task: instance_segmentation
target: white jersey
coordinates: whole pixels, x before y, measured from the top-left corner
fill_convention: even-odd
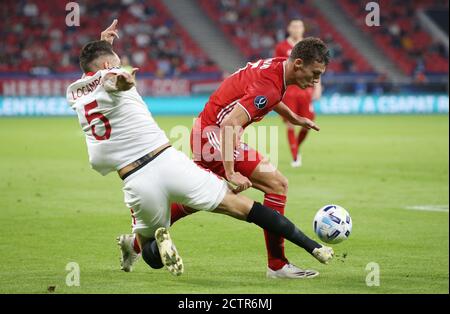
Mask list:
[[[90,163],[93,169],[104,175],[120,169],[161,146],[169,142],[163,130],[161,130],[151,115],[145,103],[134,87],[127,91],[117,92],[106,92],[101,79],[108,73],[119,73],[123,70],[113,69],[99,71],[94,74],[85,76],[70,85],[67,90],[67,99],[72,109],[76,111],[81,126],[85,134]]]

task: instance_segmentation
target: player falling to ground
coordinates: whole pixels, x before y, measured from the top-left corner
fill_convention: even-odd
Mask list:
[[[120,236],[123,270],[129,271],[138,254],[134,251],[142,251],[143,260],[153,268],[162,268],[164,264],[171,273],[178,275],[183,272],[183,263],[167,230],[170,224],[170,202],[178,202],[194,209],[226,214],[235,218],[251,222],[275,234],[286,238],[306,250],[322,263],[326,263],[333,257],[333,250],[308,238],[286,218],[268,207],[232,192],[225,181],[198,166],[185,155],[171,147],[165,134],[157,125],[135,86],[135,69],[130,73],[120,69],[121,61],[112,48],[113,37],[117,37],[116,19],[111,26],[101,34],[103,40],[90,42],[83,47],[80,56],[80,65],[84,73],[83,77],[70,85],[67,90],[67,100],[78,116],[79,122],[85,134],[90,163],[93,169],[104,175],[116,171],[123,182],[124,203],[131,209],[133,221],[132,226],[135,237]]]
[[[314,121],[315,117],[313,105],[313,101],[321,98],[322,88],[320,80],[313,87],[309,87],[305,89],[298,88],[297,86],[288,86],[282,101],[294,112],[299,115]],[[287,30],[289,35],[287,39],[279,43],[275,49],[275,57],[289,57],[294,46],[303,39],[304,32],[305,30],[303,21],[299,19],[296,19],[289,22]],[[287,120],[283,118],[287,128],[287,136],[289,145],[293,160],[291,164],[292,167],[300,167],[302,164],[302,157],[300,152],[300,148],[310,130],[307,128],[301,128],[297,136],[296,133],[295,126]]]
[[[272,208],[284,216],[288,187],[288,180],[258,152],[244,143],[240,143],[240,136],[245,128],[252,123],[259,121],[271,111],[275,111],[292,124],[301,126],[308,129],[320,130],[311,120],[298,116],[281,101],[289,85],[303,89],[311,88],[317,83],[324,72],[329,61],[329,52],[325,44],[318,38],[308,38],[296,43],[289,58],[274,58],[250,63],[223,81],[219,87],[210,97],[208,102],[196,121],[191,134],[191,147],[196,163],[226,179],[236,187],[234,192],[240,192],[252,186],[264,193],[264,205]],[[285,255],[283,238],[266,230],[265,237],[268,259],[267,277],[272,278],[305,278],[305,272],[289,262]],[[173,222],[189,214],[191,210],[175,203],[172,207],[172,218]],[[316,275],[316,271],[310,273],[312,277]]]

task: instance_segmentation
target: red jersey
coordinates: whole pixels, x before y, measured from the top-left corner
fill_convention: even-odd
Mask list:
[[[284,40],[276,45],[275,52],[275,57],[289,57],[293,48],[293,47],[288,40]]]
[[[274,58],[272,59],[260,60],[254,63],[248,63],[246,67],[240,69],[222,82],[218,89],[210,96],[209,100],[204,109],[199,116],[202,128],[213,125],[219,126],[227,115],[233,110],[234,106],[239,105],[244,109],[250,121],[244,127],[254,122],[259,121],[275,107],[281,100],[286,90],[285,73],[285,68],[286,58]]]

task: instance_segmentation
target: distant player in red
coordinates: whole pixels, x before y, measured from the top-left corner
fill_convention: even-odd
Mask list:
[[[304,89],[299,88],[296,86],[289,86],[283,98],[283,102],[294,112],[300,116],[305,117],[313,121],[314,121],[315,117],[313,105],[313,100],[320,98],[322,90],[320,82],[319,80],[318,83],[311,87]],[[289,36],[288,38],[277,45],[275,49],[275,57],[289,57],[293,48],[299,41],[303,40],[304,28],[303,20],[295,19],[290,22],[287,29]],[[300,167],[302,163],[302,159],[299,150],[309,131],[307,128],[302,128],[296,137],[295,126],[285,119],[283,119],[286,124],[289,145],[293,160],[291,164],[294,167]]]
[[[291,110],[281,101],[288,85],[294,85],[303,89],[312,87],[317,83],[324,72],[329,61],[329,53],[325,44],[319,38],[306,38],[294,47],[289,58],[274,58],[250,63],[227,78],[211,96],[208,102],[196,121],[191,134],[191,146],[195,161],[201,166],[227,179],[234,187],[234,192],[238,193],[252,186],[264,193],[264,204],[284,215],[288,185],[287,179],[258,152],[239,140],[244,128],[252,123],[260,121],[265,115],[274,110],[292,124],[301,126],[308,129],[320,130],[311,120],[299,116]],[[304,270],[290,264],[284,253],[284,238],[265,232],[266,245],[268,254],[268,264],[267,277],[272,278],[307,278],[317,276],[318,272],[313,270]],[[193,211],[177,204],[172,205],[172,223]]]

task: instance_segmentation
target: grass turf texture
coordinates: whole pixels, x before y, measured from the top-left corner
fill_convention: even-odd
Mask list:
[[[47,293],[48,286],[56,286],[55,293],[449,293],[448,212],[408,211],[405,206],[424,205],[449,205],[448,187],[448,116],[320,116],[318,122],[322,128],[321,133],[311,134],[304,146],[303,168],[292,169],[283,126],[277,117],[269,117],[262,123],[280,126],[279,169],[289,178],[290,188],[288,198],[287,215],[308,234],[312,235],[312,220],[317,209],[328,203],[336,203],[348,209],[353,219],[353,233],[348,241],[334,246],[338,257],[328,266],[321,265],[304,251],[286,242],[286,252],[292,263],[321,271],[321,276],[311,280],[269,280],[265,278],[266,256],[262,232],[255,226],[217,214],[199,213],[177,222],[172,229],[172,236],[184,260],[186,272],[180,277],[174,277],[164,270],[151,270],[141,259],[131,274],[119,271],[119,252],[115,242],[116,235],[130,232],[130,215],[122,200],[121,182],[114,173],[104,178],[89,168],[83,135],[75,118],[7,118],[0,121],[0,293]],[[66,287],[66,263],[76,261],[81,268],[80,287]],[[368,287],[365,282],[369,261],[380,264],[380,287]],[[156,117],[159,123],[167,132],[176,125],[191,125],[192,117]],[[251,190],[248,195],[261,201],[263,194]]]

